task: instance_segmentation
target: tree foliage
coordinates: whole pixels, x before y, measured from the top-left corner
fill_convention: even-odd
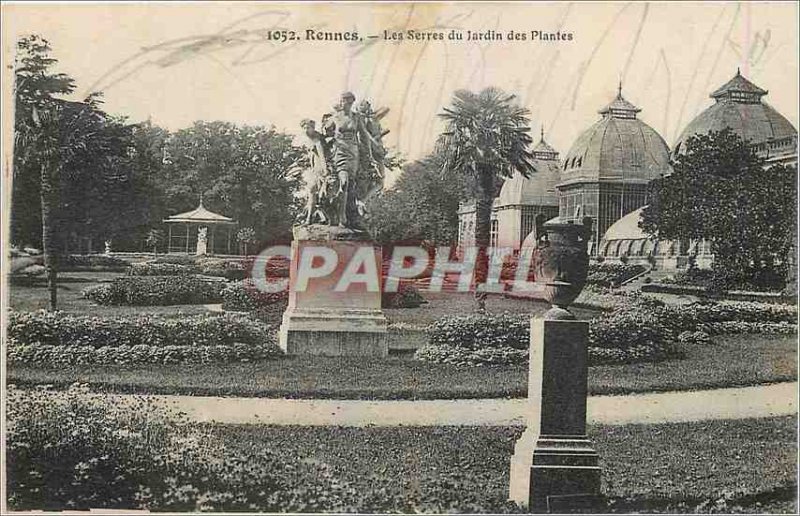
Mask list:
[[[729,129],[689,138],[682,153],[675,157],[672,174],[654,181],[650,184],[650,205],[643,210],[642,225],[644,230],[660,239],[678,240],[709,239],[714,257],[714,281],[717,288],[722,289],[751,285],[764,288],[781,286],[786,278],[796,230],[796,167],[781,165],[766,166],[750,145]]]
[[[442,156],[432,155],[405,165],[399,177],[393,186],[369,202],[367,222],[370,232],[376,240],[382,243],[408,242],[412,241],[433,244],[450,244],[456,241],[458,228],[458,206],[466,190],[465,177],[457,175],[447,176],[442,172]]]
[[[201,122],[173,133],[164,144],[164,167],[155,179],[155,188],[161,196],[159,214],[163,217],[196,207],[202,193],[206,208],[236,219],[240,226],[253,228],[259,241],[287,238],[299,206],[294,194],[298,188],[299,178],[291,172],[293,163],[300,157],[300,149],[292,145],[291,137],[272,128],[253,126],[241,126],[226,122]]]

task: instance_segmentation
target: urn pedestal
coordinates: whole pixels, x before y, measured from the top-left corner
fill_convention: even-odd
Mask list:
[[[289,303],[279,331],[279,346],[289,355],[358,356],[382,356],[388,356],[387,321],[381,310],[381,293],[380,289],[381,251],[364,233],[334,226],[312,225],[296,227],[294,231],[289,283]],[[308,278],[305,285],[298,285],[304,254],[315,249],[328,249],[335,253],[335,266],[330,273],[319,277]],[[374,269],[376,276],[372,282],[352,282],[343,290],[337,287],[354,257],[365,256],[364,251],[375,260]]]
[[[588,271],[587,239],[590,234],[590,220],[579,226],[555,221],[543,225],[536,233],[544,236],[537,244],[534,257],[537,283],[541,282],[545,297],[554,307],[543,316],[531,318],[530,337],[528,411],[527,428],[516,444],[510,471],[510,499],[526,507],[533,513],[553,513],[595,511],[602,506],[599,458],[586,434],[586,418],[588,355],[588,322],[576,320],[567,308],[582,290]]]
[[[598,456],[586,435],[587,355],[588,322],[572,320],[550,320],[537,317],[531,319],[531,341],[529,375],[529,415],[526,430],[516,444],[511,464],[510,487],[510,499],[538,513],[559,512],[566,508],[572,509],[577,504],[595,505],[600,491],[601,470],[598,464]]]

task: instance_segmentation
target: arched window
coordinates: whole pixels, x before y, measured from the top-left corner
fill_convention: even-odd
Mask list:
[[[582,157],[579,157],[577,163],[577,167],[581,167],[582,163]]]

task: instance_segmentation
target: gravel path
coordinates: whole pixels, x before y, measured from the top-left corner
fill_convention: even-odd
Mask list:
[[[256,398],[236,398],[162,395],[149,397],[162,400],[188,415],[190,419],[198,422],[243,423],[281,425],[344,426],[503,426],[524,424],[527,403],[525,399],[440,400],[398,401],[326,400],[299,400]],[[656,393],[619,396],[591,396],[588,401],[588,419],[590,423],[613,424],[678,422],[723,419],[738,419],[797,414],[798,400],[798,382],[788,382],[770,385],[697,391]],[[109,395],[124,403],[131,395]]]

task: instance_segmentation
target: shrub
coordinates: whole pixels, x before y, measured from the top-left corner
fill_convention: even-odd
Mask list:
[[[383,292],[381,300],[382,308],[416,308],[427,302],[414,285],[407,283],[400,283],[397,292]]]
[[[116,364],[242,362],[272,357],[280,353],[275,341],[275,335],[270,327],[246,317],[230,315],[200,315],[177,318],[166,318],[162,316],[146,316],[107,318],[68,315],[60,312],[10,312],[8,322],[8,358],[11,362],[52,365],[86,363],[99,364]]]
[[[134,398],[121,403],[90,393],[85,386],[74,386],[66,392],[8,390],[7,474],[8,504],[14,510],[61,510],[118,509],[181,512],[275,512],[286,511],[309,512],[345,512],[356,498],[354,490],[334,477],[328,469],[307,461],[283,461],[267,448],[241,449],[227,446],[208,430],[192,427],[182,415],[146,398]]]
[[[275,293],[263,292],[256,288],[252,279],[247,279],[242,281],[231,283],[225,286],[222,292],[223,302],[223,309],[235,311],[254,311],[275,305],[285,305],[288,301],[288,291],[284,290]]]
[[[604,287],[615,287],[641,273],[645,271],[647,267],[640,265],[635,265],[624,263],[616,263],[605,261],[603,262],[590,264],[587,280],[587,285],[594,285]]]
[[[102,305],[131,305],[140,306],[218,303],[222,301],[222,291],[224,284],[190,276],[183,275],[179,276],[135,276],[116,278],[113,282],[90,287],[83,291],[83,297]]]

